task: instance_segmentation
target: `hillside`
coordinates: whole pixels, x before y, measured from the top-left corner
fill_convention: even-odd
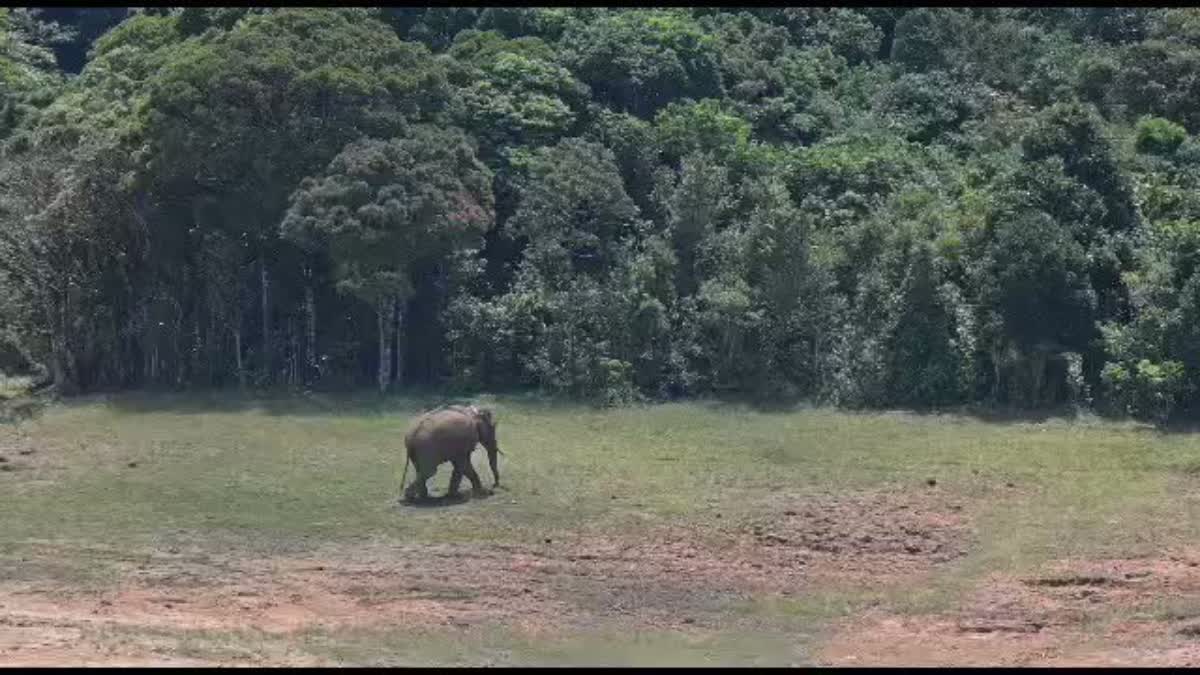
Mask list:
[[[451,386],[467,390],[533,389],[610,404],[730,393],[852,406],[1072,405],[1160,420],[1196,409],[1200,358],[1200,12],[1192,9],[1037,8],[1025,9],[300,9],[191,8],[175,10],[3,10],[0,14],[0,134],[5,142],[0,191],[0,366],[10,373],[42,373],[64,392],[167,386]]]

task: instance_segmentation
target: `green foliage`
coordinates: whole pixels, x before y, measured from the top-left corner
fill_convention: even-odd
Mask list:
[[[482,10],[474,8],[438,7],[412,8],[386,8],[382,10],[385,20],[392,24],[402,38],[423,43],[431,49],[440,50],[450,45],[459,32],[470,29],[479,21]]]
[[[0,336],[64,385],[362,384],[367,377],[490,388],[532,386],[606,403],[732,392],[860,405],[943,406],[988,401],[1036,406],[1071,402],[1153,417],[1195,408],[1200,371],[1200,239],[1200,142],[1196,138],[1200,64],[1200,14],[1188,9],[718,8],[180,8],[168,11],[6,10],[0,12],[0,131],[7,183],[0,186],[5,247],[0,264]],[[65,63],[86,51],[88,63],[72,78]]]
[[[48,138],[70,141],[98,134],[110,136],[114,142],[136,139],[144,124],[140,111],[146,104],[148,82],[160,70],[183,39],[176,18],[147,15],[133,16],[102,36],[93,47],[91,60],[83,71],[47,109],[40,118],[38,126],[39,135]]]
[[[561,41],[565,62],[580,79],[591,87],[596,97],[620,111],[647,119],[666,104],[683,97],[698,99],[722,95],[723,91],[716,41],[684,10],[624,10],[604,12],[591,21],[574,23],[566,30]]]
[[[695,294],[701,276],[700,261],[701,248],[725,223],[733,206],[734,196],[729,184],[729,171],[707,153],[696,153],[684,158],[677,180],[670,180],[670,184],[662,184],[656,197],[665,216],[679,260],[676,281],[676,290],[681,297]]]
[[[1092,37],[1105,42],[1116,43],[1129,43],[1143,40],[1146,36],[1151,11],[1145,8],[1074,8],[1067,10],[1067,23],[1077,35]]]
[[[771,141],[812,141],[829,132],[841,112],[841,105],[834,91],[840,80],[849,77],[845,60],[836,55],[835,50],[818,40],[802,40],[799,48],[789,36],[788,28],[765,22],[744,13],[739,15],[721,14],[704,17],[721,43],[723,80],[732,84],[728,88],[729,97],[736,105],[742,117],[752,122],[756,136]]]
[[[1128,177],[1121,170],[1101,118],[1088,106],[1076,104],[1055,104],[1039,116],[1037,126],[1022,139],[1022,151],[1027,162],[1037,162],[1051,157],[1061,160],[1064,174],[1074,181],[1095,192],[1102,201],[1104,211],[1096,219],[1100,227],[1112,231],[1129,230],[1137,226],[1138,215]],[[1045,200],[1050,201],[1061,197],[1047,194]],[[1085,227],[1094,226],[1093,223],[1080,224]]]
[[[177,48],[150,84],[146,108],[150,136],[158,141],[151,169],[162,175],[186,169],[202,182],[229,184],[228,175],[244,176],[233,189],[251,192],[244,198],[268,210],[261,217],[277,219],[290,188],[330,158],[357,133],[387,137],[397,130],[403,116],[419,118],[444,107],[446,96],[444,74],[424,57],[424,50],[399,41],[383,24],[353,10],[283,10],[246,18],[228,32],[207,33]]]
[[[588,112],[591,122],[584,137],[603,145],[613,153],[628,193],[640,206],[645,207],[655,182],[655,173],[660,165],[659,139],[655,129],[649,122],[625,113],[618,113],[604,108],[594,107]]]
[[[374,302],[395,296],[406,297],[412,294],[414,266],[426,258],[447,258],[455,248],[477,244],[494,217],[489,171],[478,162],[466,136],[458,130],[415,126],[409,136],[387,141],[368,139],[351,143],[331,161],[323,176],[302,181],[282,226],[285,235],[310,248],[323,249],[332,259],[339,289]]]
[[[588,91],[567,69],[557,64],[552,48],[536,38],[505,40],[498,33],[465,31],[459,34],[449,51],[458,67],[452,76],[459,86],[460,118],[464,127],[493,146],[534,146],[553,143],[573,128],[588,99]]]
[[[957,50],[963,48],[968,37],[969,19],[962,10],[945,8],[918,8],[904,14],[896,23],[891,57],[894,61],[907,69],[918,71],[937,69],[947,69],[953,66]]]
[[[1193,133],[1200,129],[1200,115],[1196,108],[1200,94],[1195,84],[1195,74],[1200,66],[1200,48],[1162,40],[1147,40],[1122,49],[1119,69],[1114,80],[1115,96],[1123,103],[1127,114],[1159,116],[1179,123]]]
[[[511,38],[526,36],[534,36],[556,42],[573,18],[571,13],[580,11],[563,8],[532,8],[510,7],[491,7],[483,10],[480,14],[476,27],[480,30],[495,30]]]
[[[0,8],[0,140],[5,139],[26,123],[27,119],[52,101],[64,79],[56,67],[52,47],[71,38],[70,33],[63,30],[56,24],[41,22],[36,14],[37,10]]]
[[[979,87],[964,86],[941,70],[922,73],[906,73],[881,95],[879,115],[884,118],[908,140],[926,144],[939,139],[950,140],[950,135],[959,132],[967,121],[981,116],[988,105],[986,93]]]
[[[199,35],[209,29],[230,30],[238,21],[251,14],[263,13],[264,9],[254,8],[230,7],[207,8],[199,7],[185,7],[178,13],[177,22],[180,31],[187,36]]]
[[[878,55],[882,38],[882,31],[864,13],[846,8],[791,7],[786,9],[768,10],[764,13],[767,19],[786,26],[795,41],[801,45],[827,47],[834,53],[853,64],[872,60]]]
[[[507,226],[526,243],[514,289],[496,300],[496,309],[476,306],[473,313],[461,308],[461,319],[484,322],[506,320],[498,332],[526,344],[531,353],[518,365],[520,378],[530,378],[547,389],[613,404],[629,401],[635,393],[634,378],[656,361],[654,344],[664,327],[662,315],[669,297],[672,256],[647,235],[634,202],[626,195],[613,154],[601,145],[577,140],[568,140],[536,152],[529,161],[526,178],[521,182],[521,204]],[[490,357],[475,353],[476,370]]]
[[[1176,361],[1156,363],[1143,359],[1138,362],[1126,365],[1111,363],[1106,364],[1101,375],[1102,380],[1114,402],[1121,407],[1123,412],[1138,417],[1144,417],[1159,421],[1165,420],[1173,410],[1186,384],[1183,364]]]
[[[1048,342],[1077,347],[1083,346],[1090,336],[1095,302],[1087,277],[1087,257],[1084,249],[1045,213],[1021,213],[997,215],[1004,219],[994,224],[993,236],[981,265],[982,276],[987,280],[983,286],[983,304],[993,309],[1004,323],[1005,333],[1024,349],[1031,349],[1041,343]]]
[[[916,146],[893,136],[876,133],[855,133],[836,137],[800,151],[788,171],[791,193],[797,197],[801,208],[814,214],[823,228],[835,229],[851,225],[878,208],[884,200],[903,184],[919,180],[925,169]]]
[[[884,239],[868,272],[860,279],[855,300],[855,317],[867,340],[865,356],[875,356],[878,372],[871,381],[875,388],[864,388],[860,394],[870,403],[901,402],[906,405],[950,405],[967,400],[973,380],[974,337],[969,309],[964,301],[962,290],[954,284],[956,241],[961,237],[956,221],[960,216],[936,191],[914,191],[897,196],[887,209],[855,236],[864,239],[878,236]],[[862,248],[873,248],[865,240]]]
[[[1200,345],[1200,332],[1197,328],[1200,286],[1200,230],[1195,221],[1179,220],[1160,223],[1151,229],[1146,247],[1140,249],[1136,269],[1125,276],[1133,297],[1133,318],[1127,322],[1110,322],[1102,326],[1105,348],[1111,359],[1105,364],[1105,383],[1114,404],[1124,413],[1161,418],[1169,414],[1177,406],[1190,407],[1195,390],[1196,373],[1200,371],[1200,362],[1196,350]]]
[[[655,122],[659,146],[667,163],[674,166],[683,156],[696,152],[712,153],[718,160],[727,162],[746,150],[751,134],[750,124],[736,115],[723,111],[719,102],[711,98],[695,103],[671,103],[657,114]]]
[[[1162,155],[1168,155],[1176,151],[1181,144],[1187,139],[1187,132],[1183,127],[1163,118],[1142,118],[1136,126],[1136,146],[1139,151]]]

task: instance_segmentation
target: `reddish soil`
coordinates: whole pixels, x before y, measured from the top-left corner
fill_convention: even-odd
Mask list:
[[[204,552],[156,552],[145,563],[129,564],[118,585],[97,593],[55,586],[0,585],[0,665],[322,665],[322,659],[290,650],[233,652],[234,656],[181,657],[162,631],[255,630],[283,637],[308,628],[439,626],[459,631],[494,622],[536,637],[614,626],[630,631],[660,629],[699,634],[752,625],[753,617],[730,612],[730,602],[769,595],[800,595],[815,587],[913,584],[965,553],[971,544],[969,507],[935,489],[808,498],[775,494],[761,505],[759,518],[704,533],[669,528],[634,537],[560,536],[535,546],[399,546],[378,544],[265,559],[216,558]],[[897,616],[877,608],[841,623],[815,656],[827,665],[1200,665],[1200,553],[1143,560],[1062,561],[1028,577],[992,576],[975,589],[956,610],[937,615]],[[112,640],[112,629],[125,629],[120,640]]]
[[[847,622],[826,646],[819,658],[826,665],[882,665],[942,666],[1027,665],[1079,666],[1083,665],[1200,666],[1200,556],[1174,555],[1157,560],[1063,561],[1047,567],[1042,574],[1023,578],[992,576],[957,610],[943,615],[902,617],[876,613]]]
[[[967,506],[959,500],[933,489],[920,492],[883,491],[804,500],[775,496],[764,511],[772,515],[751,525],[755,554],[775,570],[806,566],[809,579],[825,582],[846,582],[861,586],[909,581],[967,553],[971,538]]]
[[[18,437],[0,441],[0,471],[7,472],[22,471],[46,464],[45,458],[49,455],[44,451],[40,451],[39,447],[25,438]]]
[[[216,559],[206,554],[154,554],[151,564],[129,565],[119,585],[99,594],[58,587],[0,586],[0,665],[200,664],[158,655],[159,646],[130,638],[115,648],[93,635],[102,628],[189,630],[256,630],[279,635],[313,627],[388,626],[445,626],[462,629],[494,622],[534,635],[584,630],[603,624],[630,629],[664,628],[685,632],[716,631],[750,619],[732,616],[728,603],[765,594],[799,594],[812,585],[910,582],[964,553],[970,537],[963,507],[932,489],[913,493],[875,493],[813,499],[774,497],[761,510],[771,515],[701,537],[685,530],[665,530],[628,538],[576,535],[533,546],[366,546],[271,559]],[[245,662],[257,665],[304,665],[302,658],[260,655]]]

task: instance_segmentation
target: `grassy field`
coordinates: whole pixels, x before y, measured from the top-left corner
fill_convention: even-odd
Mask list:
[[[478,399],[498,410],[503,488],[490,498],[425,508],[399,505],[403,434],[410,417],[437,400],[320,397],[255,399],[213,394],[92,398],[55,405],[34,421],[0,429],[0,587],[58,607],[127,590],[159,568],[171,572],[153,583],[173,584],[180,604],[248,578],[249,561],[341,560],[371,579],[383,619],[370,622],[299,622],[282,631],[256,621],[103,621],[0,603],[0,616],[39,616],[72,640],[82,636],[110,653],[227,663],[457,664],[782,665],[811,663],[834,627],[870,608],[906,617],[957,608],[989,574],[1030,574],[1054,560],[1152,557],[1195,540],[1199,523],[1194,476],[1200,469],[1200,438],[1131,425],[1079,420],[995,423],[964,417],[804,410],[767,412],[726,404],[690,403],[605,411],[518,398]],[[961,554],[908,579],[879,585],[810,579],[769,593],[757,587],[710,589],[664,562],[652,586],[609,594],[633,599],[633,610],[603,604],[608,586],[619,582],[633,589],[643,571],[590,573],[586,557],[554,553],[555,547],[644,541],[670,531],[699,544],[740,534],[791,503],[793,509],[874,491],[967,503],[970,533]],[[477,616],[501,551],[508,580],[533,597],[518,561],[535,555],[574,566],[570,582],[527,611],[544,619],[534,628],[500,612],[503,594]],[[51,659],[57,647],[20,644],[0,623],[0,664],[20,661],[22,654]],[[469,617],[449,623],[411,620],[418,595],[424,612]],[[715,570],[734,554],[714,543],[705,569]],[[660,616],[688,615],[682,627],[664,618],[638,624],[650,604]],[[445,465],[429,485],[436,495],[445,490],[450,471]],[[333,568],[311,583],[325,590],[342,578]],[[645,600],[647,593],[663,593],[682,576],[671,599]],[[439,577],[443,596],[418,587]],[[460,567],[458,552],[485,556]],[[377,582],[386,571],[397,580],[389,587]],[[481,451],[474,460],[488,482]]]

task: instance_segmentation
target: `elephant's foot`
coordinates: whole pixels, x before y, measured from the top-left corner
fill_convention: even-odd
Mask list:
[[[409,490],[403,494],[403,501],[406,503],[417,503],[427,501],[431,498],[427,492],[421,493],[415,491]]]
[[[493,491],[483,487],[473,488],[473,495],[477,497],[485,497],[493,495]]]

